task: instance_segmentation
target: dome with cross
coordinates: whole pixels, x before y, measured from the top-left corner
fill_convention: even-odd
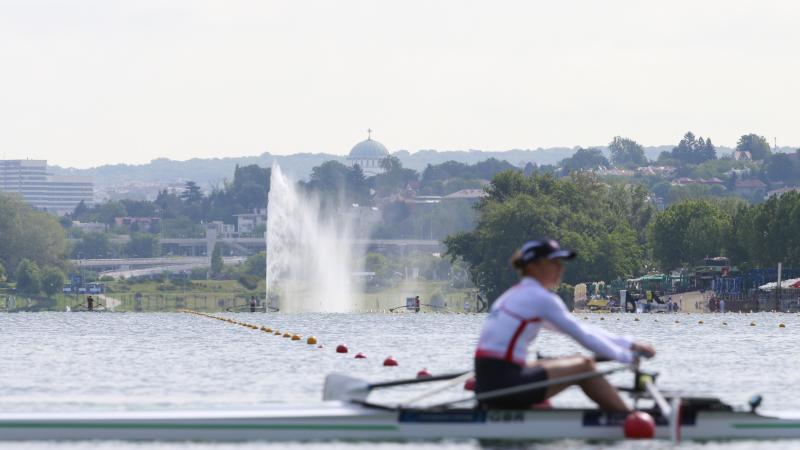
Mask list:
[[[372,130],[368,130],[368,138],[355,145],[351,150],[347,158],[348,163],[351,167],[356,165],[360,166],[365,175],[374,175],[382,172],[380,165],[381,160],[388,156],[389,152],[383,144],[375,140],[371,139],[371,134]]]

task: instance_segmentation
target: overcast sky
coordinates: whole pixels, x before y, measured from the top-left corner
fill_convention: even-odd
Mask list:
[[[309,152],[347,153],[370,129],[390,150],[449,149],[504,149],[607,144],[614,135],[627,135],[646,145],[675,144],[687,129],[712,138],[717,145],[733,145],[740,134],[756,131],[781,145],[800,145],[800,2],[708,0],[651,2],[639,1],[485,1],[447,0],[357,1],[343,0],[301,1],[100,0],[92,1],[0,0],[0,158],[43,158],[60,165],[85,167],[114,162],[141,163],[157,157],[180,158]]]

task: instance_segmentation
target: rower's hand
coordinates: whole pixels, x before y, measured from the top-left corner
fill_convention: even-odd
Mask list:
[[[656,350],[651,344],[642,342],[635,342],[631,345],[631,349],[634,353],[639,354],[647,358],[653,358],[656,354]]]

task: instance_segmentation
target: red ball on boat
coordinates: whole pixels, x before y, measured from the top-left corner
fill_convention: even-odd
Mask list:
[[[339,353],[348,353],[348,347],[344,344],[339,344],[336,348],[336,352]]]
[[[383,363],[384,366],[398,366],[398,362],[397,361],[394,357],[390,356],[386,358]]]
[[[624,433],[626,438],[635,439],[652,439],[655,434],[655,422],[652,416],[646,412],[638,411],[634,411],[627,416],[624,423]]]
[[[416,376],[418,378],[427,378],[432,377],[432,374],[425,368],[424,368],[418,372]]]
[[[367,357],[364,353],[360,352],[355,355],[355,359],[366,359]]]
[[[464,384],[464,390],[473,391],[475,390],[475,387],[476,381],[474,377],[467,379]]]

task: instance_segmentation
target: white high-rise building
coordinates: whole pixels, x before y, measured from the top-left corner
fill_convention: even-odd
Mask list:
[[[92,206],[94,196],[92,180],[84,177],[56,176],[47,173],[47,160],[0,160],[0,192],[18,194],[29,204],[37,209],[60,215],[72,212],[82,200],[87,206]]]

